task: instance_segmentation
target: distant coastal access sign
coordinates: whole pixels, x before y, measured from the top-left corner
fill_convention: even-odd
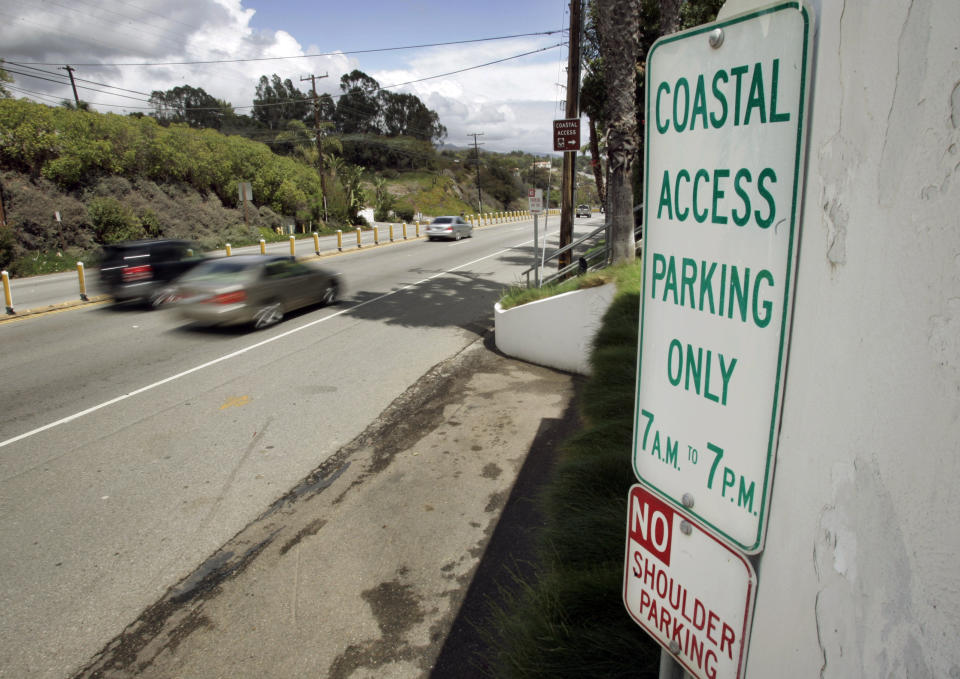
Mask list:
[[[652,46],[647,63],[643,283],[639,339],[633,463],[637,478],[673,505],[679,507],[747,553],[762,551],[779,427],[795,279],[809,84],[812,20],[805,4],[783,2],[661,39]]]

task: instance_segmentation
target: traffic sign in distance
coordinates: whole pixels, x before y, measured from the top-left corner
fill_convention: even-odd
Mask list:
[[[570,119],[553,120],[553,127],[554,151],[561,152],[575,152],[579,150],[580,146],[580,118]]]

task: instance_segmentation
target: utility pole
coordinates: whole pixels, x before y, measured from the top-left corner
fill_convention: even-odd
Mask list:
[[[320,109],[318,96],[316,88],[316,79],[329,77],[326,73],[322,75],[312,75],[305,77],[301,77],[299,81],[311,80],[312,86],[312,95],[314,112],[316,143],[318,154],[318,160],[320,172],[321,190],[323,205],[323,212],[324,222],[326,222],[328,217],[327,212],[326,186],[325,175],[325,165],[322,150],[322,132],[320,124]]]
[[[466,136],[472,136],[474,140],[475,153],[477,168],[477,179],[478,201],[478,213],[482,213],[482,192],[480,184],[480,168],[479,145],[476,138],[483,135],[483,133],[470,133]]]
[[[75,70],[71,65],[66,65],[59,70],[66,70],[69,75],[74,96],[77,110],[80,110],[80,102],[77,90],[74,79],[73,72]]]
[[[570,19],[568,41],[567,94],[565,115],[566,119],[579,119],[580,50],[582,16],[581,7],[581,0],[570,0]],[[573,242],[573,192],[576,167],[576,151],[564,151],[563,158],[562,191],[561,200],[560,249]],[[567,251],[558,258],[558,269],[563,269],[571,263],[571,252]]]

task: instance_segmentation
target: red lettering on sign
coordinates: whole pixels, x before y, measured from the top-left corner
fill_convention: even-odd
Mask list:
[[[631,492],[630,505],[630,537],[657,558],[665,565],[669,567],[671,549],[674,512],[672,508],[664,502],[650,496],[643,499],[635,492]]]

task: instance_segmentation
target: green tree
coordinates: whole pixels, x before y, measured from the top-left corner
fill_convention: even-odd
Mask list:
[[[289,78],[282,80],[276,73],[269,78],[265,75],[261,76],[256,89],[252,114],[253,118],[269,129],[274,130],[282,129],[287,122],[294,120],[306,121],[312,118],[312,108],[309,98],[295,86]]]
[[[0,99],[0,137],[4,141],[0,146],[0,162],[11,169],[21,170],[30,174],[34,177],[39,177],[44,165],[48,159],[55,157],[58,136],[51,108],[22,99]]]
[[[361,184],[363,168],[355,165],[345,165],[341,171],[339,177],[341,185],[345,195],[348,222],[352,225],[360,223],[359,211],[363,208],[365,197]]]
[[[394,196],[388,191],[385,178],[378,176],[374,178],[375,199],[374,206],[374,219],[377,221],[388,221],[395,202]]]
[[[10,83],[14,82],[13,77],[2,68],[4,60],[0,58],[0,98],[10,98],[12,95],[9,90],[4,87],[4,83]]]
[[[446,128],[440,123],[438,114],[430,109],[415,95],[404,93],[394,93],[384,90],[380,94],[381,114],[384,131],[387,136],[410,136],[420,140],[441,142],[447,133]]]
[[[152,91],[149,101],[154,108],[152,116],[163,123],[178,122],[186,123],[192,127],[221,129],[226,112],[233,113],[232,105],[208,94],[201,88],[184,85],[165,91]]]
[[[337,103],[334,118],[338,131],[344,134],[380,134],[380,101],[377,94],[381,86],[376,80],[359,70],[355,70],[342,76],[340,86],[342,93]]]
[[[132,211],[117,200],[110,197],[99,197],[91,200],[88,205],[88,213],[97,242],[105,244],[144,237],[145,233],[140,221]]]

